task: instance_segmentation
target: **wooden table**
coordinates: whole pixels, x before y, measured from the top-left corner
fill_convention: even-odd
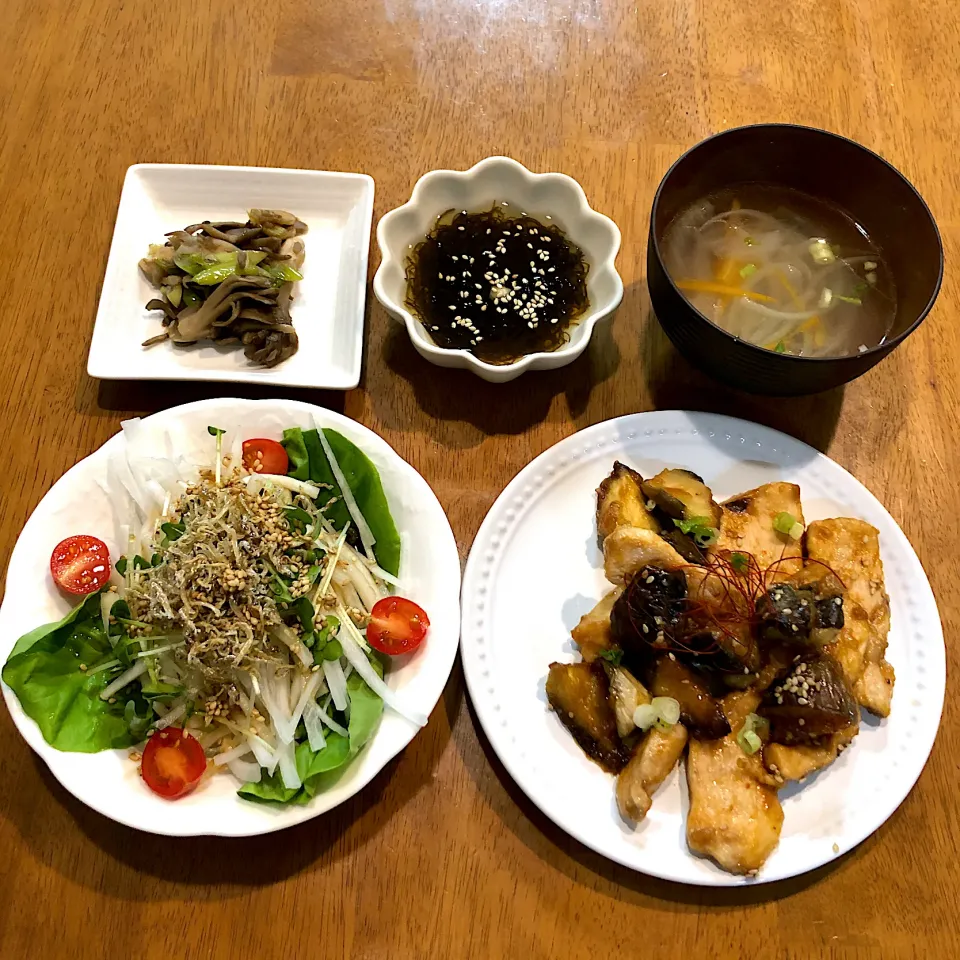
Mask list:
[[[137,161],[243,164],[365,171],[377,178],[376,215],[405,201],[415,180],[431,167],[466,167],[488,154],[510,154],[536,170],[563,170],[583,183],[593,206],[616,219],[623,233],[624,305],[575,365],[499,386],[425,364],[370,295],[363,383],[348,395],[286,392],[337,409],[379,432],[431,482],[448,512],[464,558],[482,518],[501,488],[530,458],[581,427],[636,410],[682,407],[731,413],[784,429],[827,452],[870,487],[911,537],[937,592],[954,669],[960,598],[955,577],[960,530],[957,282],[949,274],[937,307],[919,332],[880,366],[844,390],[798,401],[770,401],[718,388],[679,359],[651,315],[643,274],[647,216],[656,182],[680,151],[712,132],[743,123],[782,120],[828,127],[880,151],[910,177],[933,207],[951,263],[960,243],[956,132],[960,127],[960,7],[952,0],[802,0],[747,4],[738,0],[131,0],[5,0],[0,31],[0,200],[3,212],[0,369],[5,447],[0,543],[6,556],[30,511],[58,476],[115,432],[121,419],[224,392],[215,385],[97,383],[85,375],[86,354],[124,171]],[[916,789],[882,829],[834,866],[774,887],[722,892],[666,885],[609,864],[560,833],[519,794],[476,729],[458,664],[427,729],[356,799],[305,826],[254,841],[162,840],[116,826],[77,803],[51,778],[0,710],[0,955],[5,959],[127,957],[575,958],[599,956],[764,958],[953,956],[960,934],[956,782],[960,716],[949,698],[936,748]],[[232,394],[262,396],[250,387],[230,387]]]

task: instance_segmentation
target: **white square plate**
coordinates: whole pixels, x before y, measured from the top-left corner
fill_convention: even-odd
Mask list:
[[[136,164],[127,170],[88,359],[88,373],[95,378],[226,381],[349,390],[358,384],[361,366],[367,269],[374,191],[374,179],[362,174],[212,165]],[[219,347],[207,342],[181,348],[166,342],[144,349],[141,342],[161,331],[160,312],[145,310],[144,305],[157,294],[137,268],[151,243],[163,243],[165,234],[203,220],[244,220],[249,208],[280,208],[296,214],[308,227],[303,281],[296,285],[291,313],[300,343],[297,354],[272,369],[250,365],[237,345]]]

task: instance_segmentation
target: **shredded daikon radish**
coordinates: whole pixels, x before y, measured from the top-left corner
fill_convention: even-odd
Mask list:
[[[255,783],[260,782],[262,775],[261,768],[259,763],[247,762],[238,759],[234,759],[228,764],[228,768],[233,775],[243,782],[248,783]]]
[[[264,739],[252,733],[246,733],[247,741],[253,751],[259,765],[263,767],[267,770],[269,775],[273,774],[279,762],[279,756]]]
[[[311,667],[313,663],[312,653],[300,640],[292,630],[284,625],[279,624],[272,627],[270,631],[273,636],[284,643],[298,658],[306,667]]]
[[[117,659],[113,659],[98,665],[87,670],[87,677],[103,671],[120,665],[120,661]]]
[[[218,729],[205,731],[200,734],[198,738],[201,745],[205,751],[210,749],[227,736],[231,731],[224,727]],[[196,716],[191,718],[191,722],[200,718]]]
[[[265,673],[260,677],[260,697],[281,742],[285,743],[293,740],[295,729],[290,726],[290,709],[277,698],[282,687],[284,700],[286,700],[287,683],[276,683],[274,678]]]
[[[295,730],[301,719],[308,704],[313,701],[316,695],[323,678],[320,672],[312,673],[304,686],[294,710],[291,722]]]
[[[156,729],[161,730],[171,725],[182,716],[185,714],[191,703],[184,698],[156,723]]]
[[[312,601],[314,608],[318,608],[321,602],[327,593],[337,568],[341,552],[346,540],[349,524],[343,528],[338,538],[335,549],[332,554],[328,554],[327,561],[327,566],[314,594]]]
[[[249,742],[245,742],[234,748],[218,755],[214,757],[213,761],[216,766],[221,766],[229,764],[233,760],[241,758],[252,752],[252,747]]]
[[[333,661],[323,660],[323,670],[336,710],[345,711],[348,705],[348,698],[346,682],[339,660]]]
[[[373,547],[376,541],[371,530],[358,506],[347,481],[318,419],[314,416],[314,422],[320,442],[343,497],[344,502],[357,529],[367,555],[374,559]]]
[[[348,737],[348,730],[331,718],[324,709],[317,704],[316,709],[317,715],[328,728],[344,737]]]
[[[285,475],[263,474],[252,474],[244,479],[247,485],[256,489],[262,489],[268,484],[288,490],[292,492],[306,495],[312,499],[316,499],[320,493],[320,488],[308,481],[302,481]]]
[[[284,744],[279,753],[279,766],[282,782],[287,789],[298,789],[302,784],[296,767],[295,752],[295,743],[291,742]]]
[[[326,747],[325,739],[322,727],[323,723],[316,703],[308,703],[303,713],[303,720],[307,735],[310,748],[313,752],[318,752]]]
[[[369,645],[364,637],[359,631],[349,614],[342,604],[338,604],[337,609],[337,615],[341,622],[341,630],[338,635],[342,634],[344,631],[348,631],[356,644],[364,651],[369,651]]]
[[[345,571],[362,602],[368,613],[384,593],[374,579],[364,561],[349,545],[345,545],[346,562]]]
[[[138,659],[137,663],[132,666],[125,671],[100,692],[100,698],[107,701],[129,683],[147,671],[148,667],[146,662]]]
[[[174,649],[184,646],[185,641],[179,641],[179,642],[156,648],[141,651],[136,656],[139,658],[144,658],[158,656],[173,649]]]
[[[350,631],[341,631],[339,637],[345,656],[374,693],[381,697],[385,704],[391,707],[397,713],[421,727],[425,726],[427,722],[427,716],[417,711],[404,707],[400,700],[375,671],[367,659],[363,651],[353,638]]]
[[[109,620],[110,612],[114,604],[119,598],[118,593],[113,591],[105,591],[100,595],[101,609],[101,615],[104,632],[110,641],[112,647],[116,645],[116,638],[110,636],[109,625]]]

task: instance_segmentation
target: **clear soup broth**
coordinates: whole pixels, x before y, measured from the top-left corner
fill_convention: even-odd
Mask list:
[[[694,202],[672,220],[661,239],[662,258],[674,282],[692,304],[718,326],[737,337],[775,352],[812,357],[835,357],[859,353],[882,343],[892,327],[897,305],[894,281],[881,252],[862,227],[840,208],[799,191],[775,185],[751,183],[719,191]]]

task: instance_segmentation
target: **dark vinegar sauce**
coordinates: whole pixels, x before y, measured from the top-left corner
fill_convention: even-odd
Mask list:
[[[463,349],[492,364],[507,364],[531,353],[555,350],[569,340],[569,328],[584,312],[589,304],[586,287],[587,267],[582,251],[554,224],[546,224],[524,213],[511,213],[505,203],[498,203],[486,212],[448,211],[439,217],[433,230],[416,246],[407,262],[407,307],[420,319],[436,344],[442,348]]]

